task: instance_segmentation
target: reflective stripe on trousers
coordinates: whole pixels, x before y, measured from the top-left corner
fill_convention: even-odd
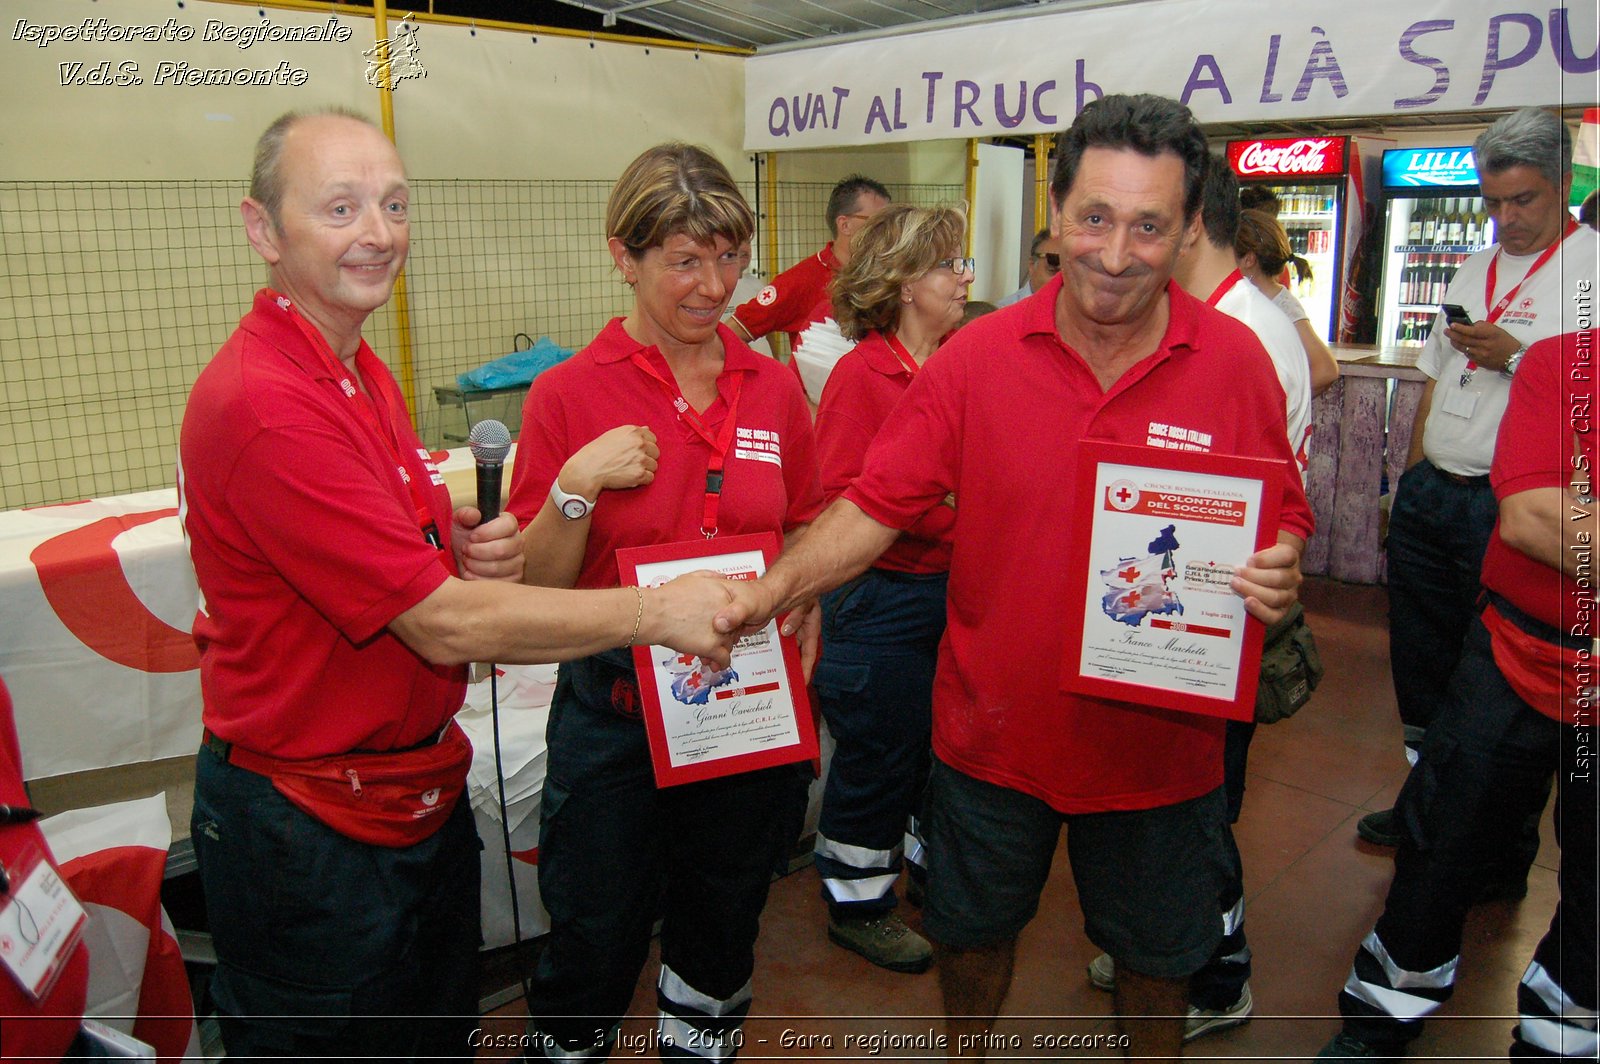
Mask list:
[[[881,850],[841,843],[830,839],[818,832],[814,849],[819,876],[831,900],[838,903],[872,901],[886,897],[891,893],[898,876],[902,860],[901,847]]]
[[[1535,960],[1529,964],[1521,979],[1519,989],[1519,1039],[1545,1052],[1563,1056],[1595,1058],[1600,1047],[1597,1037],[1597,1017],[1595,1009],[1582,1007],[1573,1001],[1542,964]]]
[[[664,1059],[733,1060],[742,1041],[741,1028],[753,998],[752,983],[748,981],[727,999],[715,999],[693,988],[668,966],[662,964],[657,986],[660,1056]]]
[[[1434,1011],[1452,992],[1459,956],[1429,971],[1413,972],[1401,968],[1391,957],[1376,933],[1371,931],[1363,942],[1343,991],[1381,1014],[1403,1021],[1419,1020]]]

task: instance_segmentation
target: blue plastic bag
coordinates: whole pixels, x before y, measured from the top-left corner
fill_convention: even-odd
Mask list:
[[[515,386],[529,383],[541,372],[570,357],[575,351],[560,346],[546,336],[540,338],[531,348],[514,352],[472,370],[459,374],[457,380],[459,387],[465,390],[483,390]]]

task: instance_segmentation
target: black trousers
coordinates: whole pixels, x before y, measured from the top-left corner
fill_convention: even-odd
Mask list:
[[[1595,1046],[1592,1018],[1596,1004],[1596,786],[1592,768],[1593,716],[1586,734],[1536,711],[1514,692],[1495,666],[1488,631],[1475,619],[1450,687],[1447,707],[1428,731],[1417,766],[1409,776],[1395,807],[1411,832],[1396,854],[1396,870],[1381,918],[1360,949],[1339,1002],[1347,1032],[1370,1044],[1395,1046],[1420,1034],[1424,1017],[1452,994],[1466,913],[1484,882],[1491,857],[1509,847],[1528,818],[1541,809],[1552,769],[1558,782],[1557,819],[1561,844],[1560,903],[1520,987],[1517,1052],[1538,1055],[1571,1036],[1572,1044]],[[1564,997],[1590,1016],[1588,1031],[1551,1018],[1551,1002]]]
[[[789,765],[660,789],[655,785],[633,668],[613,653],[564,664],[559,671],[548,726],[548,769],[541,808],[539,882],[552,927],[532,978],[530,1033],[558,1044],[527,1053],[531,1060],[585,1049],[584,1059],[604,1059],[647,957],[653,923],[659,915],[662,971],[658,986],[662,1056],[731,1057],[752,998],[753,950],[777,852],[794,841],[785,837],[785,807],[802,780]]]
[[[254,1059],[353,1058],[470,1060],[474,1054],[468,1039],[477,1022],[480,845],[465,795],[435,834],[408,848],[387,848],[351,840],[301,812],[275,790],[270,780],[220,760],[209,748],[198,753],[192,834],[218,965],[211,987],[228,1056]]]

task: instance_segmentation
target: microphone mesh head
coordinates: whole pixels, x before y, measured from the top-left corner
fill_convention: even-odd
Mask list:
[[[502,422],[492,419],[487,419],[478,422],[473,426],[469,434],[468,444],[477,463],[501,464],[509,452],[511,445],[510,432]]]

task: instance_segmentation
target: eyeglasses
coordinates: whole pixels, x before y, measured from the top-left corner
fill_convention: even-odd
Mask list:
[[[958,276],[971,272],[975,274],[976,259],[971,257],[963,258],[949,258],[938,261],[935,265],[935,269],[948,269]]]
[[[1035,260],[1043,259],[1047,264],[1049,268],[1052,272],[1059,272],[1061,265],[1061,261],[1059,253],[1034,253],[1031,257]]]

